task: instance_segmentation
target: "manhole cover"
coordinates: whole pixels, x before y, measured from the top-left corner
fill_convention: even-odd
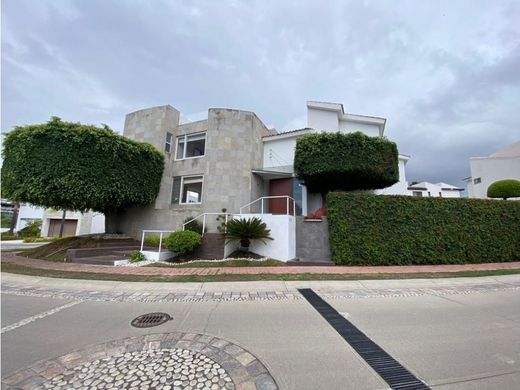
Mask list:
[[[144,314],[138,317],[131,321],[131,325],[138,328],[144,328],[157,326],[162,324],[168,321],[174,319],[166,313],[156,312],[158,313],[152,313]]]

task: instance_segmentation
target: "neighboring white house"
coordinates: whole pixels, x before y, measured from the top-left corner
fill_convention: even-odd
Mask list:
[[[63,236],[73,236],[100,233],[105,233],[105,216],[101,213],[91,211],[84,213],[72,211],[68,211],[66,212]],[[63,211],[61,210],[45,209],[43,216],[43,221],[41,231],[43,237],[55,237],[59,236]]]
[[[14,231],[16,232],[22,229],[28,225],[34,222],[41,221],[43,220],[43,216],[45,209],[40,207],[35,206],[28,204],[21,204],[18,211],[18,216],[16,225]]]
[[[465,189],[460,188],[441,182],[436,184],[427,182],[421,182],[408,186],[408,195],[412,196],[425,197],[435,197],[456,198],[460,198],[460,194]]]
[[[471,176],[463,179],[466,183],[468,191],[468,197],[473,198],[487,198],[487,190],[490,185],[498,180],[509,179],[516,179],[520,180],[520,141],[503,148],[499,150],[487,157],[474,157],[470,158],[470,164]]]

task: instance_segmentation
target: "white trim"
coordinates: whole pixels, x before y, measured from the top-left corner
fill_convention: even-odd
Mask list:
[[[179,198],[179,205],[198,205],[202,204],[202,198],[204,191],[204,176],[205,175],[202,174],[198,175],[191,175],[181,176],[181,182]],[[200,177],[201,179],[201,202],[182,202],[183,196],[184,179],[187,178],[187,179],[192,178],[198,178]],[[197,183],[199,181],[197,181],[193,183]]]

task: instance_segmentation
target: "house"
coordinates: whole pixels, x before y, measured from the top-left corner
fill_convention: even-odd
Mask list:
[[[229,109],[209,108],[207,119],[191,122],[183,120],[180,112],[169,105],[145,109],[128,114],[125,121],[123,135],[134,140],[152,144],[165,155],[165,168],[158,197],[151,206],[133,208],[118,216],[116,224],[118,230],[136,236],[144,229],[180,229],[186,219],[205,213],[219,213],[223,208],[232,213],[246,212],[257,213],[306,215],[322,206],[322,195],[308,192],[304,184],[295,177],[293,166],[295,146],[298,138],[308,133],[326,131],[346,133],[360,131],[370,136],[383,137],[386,123],[385,118],[345,113],[342,104],[315,102],[307,102],[307,128],[279,133],[276,129],[270,129],[252,112]],[[399,155],[400,182],[389,188],[378,192],[405,195],[408,190],[404,168],[410,156]]]
[[[415,183],[408,186],[408,195],[412,196],[425,197],[435,197],[456,198],[460,198],[460,195],[464,188],[459,188],[452,185],[441,182],[435,184],[427,182],[422,182],[418,183]]]
[[[511,179],[515,179],[520,180],[520,141],[503,148],[493,153],[487,157],[474,157],[470,158],[470,167],[471,175],[463,179],[466,183],[468,191],[468,197],[473,198],[487,198],[487,190],[490,185],[498,180]]]

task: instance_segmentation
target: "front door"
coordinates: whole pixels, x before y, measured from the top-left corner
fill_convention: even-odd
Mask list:
[[[269,196],[288,196],[293,197],[293,178],[285,178],[283,179],[274,179],[269,181]],[[273,214],[291,214],[293,206],[292,201],[293,200],[289,200],[289,208],[288,205],[287,198],[269,198],[269,212]]]

